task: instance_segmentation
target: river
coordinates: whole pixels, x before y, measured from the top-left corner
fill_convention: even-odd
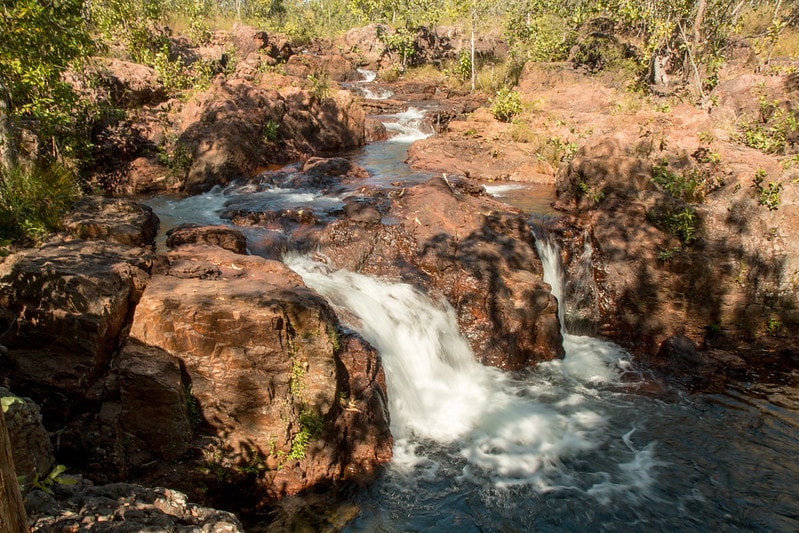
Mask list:
[[[564,331],[565,358],[516,375],[480,365],[458,331],[452,309],[409,286],[335,269],[302,256],[290,255],[284,259],[309,285],[346,313],[348,323],[379,350],[386,372],[395,448],[393,461],[377,481],[352,497],[360,512],[340,528],[346,531],[777,531],[799,531],[799,372],[776,369],[733,384],[722,394],[690,394],[657,382],[623,350],[609,342]],[[183,222],[222,223],[218,213],[237,202],[260,203],[272,209],[306,207],[324,218],[342,207],[342,192],[327,196],[314,191],[235,185],[190,198],[159,197],[149,201],[166,229]],[[409,142],[429,134],[419,127],[420,111],[412,109],[389,118],[399,135],[388,141],[372,144],[351,156],[372,174],[368,184],[378,187],[427,179],[427,175],[411,171],[403,162]],[[491,184],[488,192],[533,212],[548,212],[547,192]],[[562,296],[563,276],[555,243],[540,238],[539,252],[555,296]],[[249,238],[264,230],[249,228]]]

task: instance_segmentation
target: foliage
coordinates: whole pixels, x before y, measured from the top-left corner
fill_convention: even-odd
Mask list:
[[[388,51],[398,54],[400,59],[400,64],[404,67],[412,63],[416,53],[415,40],[415,33],[404,27],[401,27],[394,31],[386,31],[383,26],[378,26],[377,36]]]
[[[667,161],[663,161],[653,166],[653,181],[675,198],[691,203],[699,203],[703,202],[707,194],[718,188],[720,184],[719,180],[706,170],[694,167],[683,173],[678,173],[671,170]]]
[[[578,184],[579,190],[583,196],[587,198],[594,204],[596,204],[600,202],[604,199],[605,195],[604,191],[601,186],[597,185],[591,185],[585,181],[580,181]]]
[[[670,213],[665,217],[664,222],[667,230],[685,244],[689,244],[696,240],[696,212],[694,208],[686,205],[682,210]]]
[[[190,168],[194,158],[191,148],[185,143],[175,138],[173,141],[164,146],[160,147],[157,156],[159,163],[167,167],[176,175],[184,175]]]
[[[777,210],[781,200],[780,195],[783,185],[780,183],[769,182],[764,185],[766,174],[765,170],[759,169],[756,173],[753,179],[753,184],[758,194],[758,201],[759,205],[767,207],[771,211]]]
[[[741,141],[746,145],[769,154],[785,154],[789,145],[788,139],[799,135],[799,113],[785,109],[776,101],[770,101],[762,94],[759,99],[759,116],[757,120],[742,122],[739,126],[741,133]]]
[[[308,444],[319,437],[322,432],[324,424],[323,418],[313,410],[302,410],[299,416],[300,427],[300,431],[294,435],[291,445],[291,449],[286,458],[290,460],[300,460],[305,457]]]
[[[89,14],[95,30],[102,38],[106,46],[115,47],[122,45],[122,49],[135,61],[143,62],[147,54],[155,53],[168,43],[167,37],[155,28],[165,15],[165,7],[162,0],[96,0],[88,4]]]
[[[41,140],[41,145],[51,150],[47,155],[52,160],[65,156],[70,157],[78,141],[70,130],[76,121],[73,117],[81,115],[77,98],[71,87],[63,80],[62,73],[93,52],[94,46],[87,30],[83,14],[84,2],[80,0],[5,0],[0,15],[0,88],[5,84],[10,104],[9,115],[13,122],[35,132]]]
[[[14,396],[5,396],[0,398],[0,405],[2,408],[3,413],[7,413],[10,406],[16,403],[23,403],[23,400],[21,398]]]
[[[37,242],[50,232],[59,228],[61,216],[72,207],[80,192],[76,178],[72,173],[56,163],[46,168],[35,167],[29,171],[19,167],[0,173],[0,238],[26,242]]]
[[[505,86],[499,89],[492,101],[491,111],[495,118],[504,122],[508,122],[522,111],[521,98],[520,93],[515,90],[511,90]]]
[[[55,484],[66,485],[73,485],[77,483],[77,479],[67,476],[61,476],[66,471],[67,467],[63,465],[56,465],[48,475],[42,478],[36,471],[29,485],[25,484],[25,477],[21,475],[18,479],[22,491],[37,489],[47,494],[52,495],[53,491],[51,487]]]
[[[273,120],[269,120],[264,126],[263,131],[263,137],[265,141],[272,142],[276,142],[279,137],[279,123]]]
[[[308,74],[308,81],[311,82],[311,95],[319,102],[330,98],[330,76],[324,72],[318,72],[315,74]]]
[[[467,80],[471,77],[472,65],[470,53],[467,50],[463,49],[459,52],[458,60],[454,70],[457,78],[462,82]]]

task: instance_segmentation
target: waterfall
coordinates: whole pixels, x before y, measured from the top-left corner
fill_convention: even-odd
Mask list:
[[[445,301],[435,301],[408,284],[380,280],[344,270],[335,270],[325,262],[314,261],[306,256],[293,255],[283,258],[287,265],[301,275],[305,283],[324,296],[338,311],[346,326],[358,332],[378,350],[385,369],[391,417],[391,429],[395,439],[393,468],[413,476],[432,475],[455,456],[461,459],[461,476],[474,482],[504,487],[521,484],[545,491],[562,483],[576,484],[564,462],[603,445],[607,418],[579,393],[597,379],[598,370],[585,373],[586,354],[578,354],[579,361],[572,365],[567,362],[541,365],[541,374],[529,379],[478,364],[467,342],[459,333],[454,310]],[[567,349],[583,352],[590,347],[578,337]],[[614,479],[613,490],[630,485],[623,479]],[[606,382],[611,382],[615,371],[611,367],[602,375]],[[613,479],[613,474],[603,471],[602,480]],[[597,490],[593,483],[579,490]],[[642,469],[650,468],[649,462],[643,461]],[[608,358],[598,357],[597,365]]]
[[[558,301],[558,313],[564,345],[567,356],[560,364],[564,367],[564,371],[575,377],[597,383],[611,382],[618,379],[619,372],[629,369],[630,365],[628,355],[623,349],[614,343],[593,337],[573,334],[567,327],[566,311],[568,304],[566,300],[567,286],[559,245],[547,230],[545,223],[537,223],[533,228],[537,252],[542,263],[544,281],[550,285],[552,293]],[[589,240],[586,235],[583,255],[580,259],[581,267],[578,271],[587,278],[592,276],[591,267],[592,251]],[[588,281],[578,280],[577,283],[582,286],[592,286],[593,280]]]
[[[425,121],[425,113],[420,109],[413,107],[409,107],[405,112],[393,114],[382,115],[381,118],[385,120],[385,127],[394,134],[389,140],[390,142],[409,143],[429,137],[434,133],[432,126]]]

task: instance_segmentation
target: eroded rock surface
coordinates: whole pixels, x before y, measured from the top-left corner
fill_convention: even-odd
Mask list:
[[[481,194],[482,190],[464,182],[435,178],[424,184],[348,203],[345,212],[346,217],[319,230],[304,233],[305,246],[328,255],[336,266],[369,274],[393,277],[425,287],[433,294],[445,297],[457,311],[459,324],[479,358],[485,363],[502,368],[517,370],[564,355],[557,315],[557,304],[542,276],[541,264],[534,250],[534,240],[525,216],[509,212],[508,208]]]
[[[258,486],[275,497],[339,480],[365,478],[373,475],[377,466],[390,458],[391,442],[385,405],[385,387],[378,359],[372,349],[339,333],[336,318],[322,299],[304,286],[300,278],[281,263],[257,257],[235,254],[220,248],[184,245],[166,254],[170,263],[202,262],[217,265],[218,277],[178,277],[168,274],[154,276],[137,308],[130,334],[131,341],[155,348],[181,361],[200,420],[199,432],[209,431],[223,440],[224,446],[217,450],[213,460],[223,468],[255,468],[259,473]]]
[[[241,533],[245,530],[238,518],[231,513],[201,506],[189,501],[186,495],[178,491],[162,488],[149,488],[138,485],[121,483],[95,486],[83,479],[73,486],[56,485],[53,496],[41,491],[34,491],[27,496],[25,502],[27,513],[32,524],[29,531],[36,532],[69,531],[104,531],[127,532],[152,531],[171,531],[187,533]]]
[[[0,318],[7,333],[2,338],[9,351],[0,361],[4,375],[10,379],[14,390],[33,398],[42,406],[46,421],[61,423],[85,400],[96,395],[98,391],[92,389],[107,370],[111,355],[118,349],[123,328],[144,289],[156,259],[151,250],[104,241],[64,240],[55,239],[39,248],[20,251],[6,259],[0,266]]]

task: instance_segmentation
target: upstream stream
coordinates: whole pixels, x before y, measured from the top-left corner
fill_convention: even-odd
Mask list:
[[[722,394],[686,394],[655,383],[618,345],[564,331],[566,358],[518,375],[479,365],[464,338],[459,334],[453,310],[444,302],[434,301],[410,286],[336,269],[303,256],[290,254],[283,259],[347,318],[346,326],[357,331],[380,351],[386,374],[394,440],[394,460],[378,480],[353,496],[359,514],[338,527],[346,531],[729,531],[734,530],[799,531],[799,371],[754,376],[752,382],[737,382]],[[184,222],[219,225],[221,210],[243,203],[260,205],[262,209],[308,208],[321,217],[330,216],[354,190],[327,196],[317,191],[234,185],[189,198],[157,197],[148,202],[161,219],[164,230]],[[421,110],[413,109],[386,118],[395,137],[369,146],[350,156],[370,173],[369,186],[389,188],[393,182],[424,181],[429,175],[414,172],[403,163],[409,143],[430,134],[423,126]],[[548,213],[551,192],[503,184],[487,186],[488,192],[531,213]],[[560,299],[564,282],[556,244],[543,237],[538,240],[546,280]],[[243,228],[250,240],[257,240],[263,229]]]

